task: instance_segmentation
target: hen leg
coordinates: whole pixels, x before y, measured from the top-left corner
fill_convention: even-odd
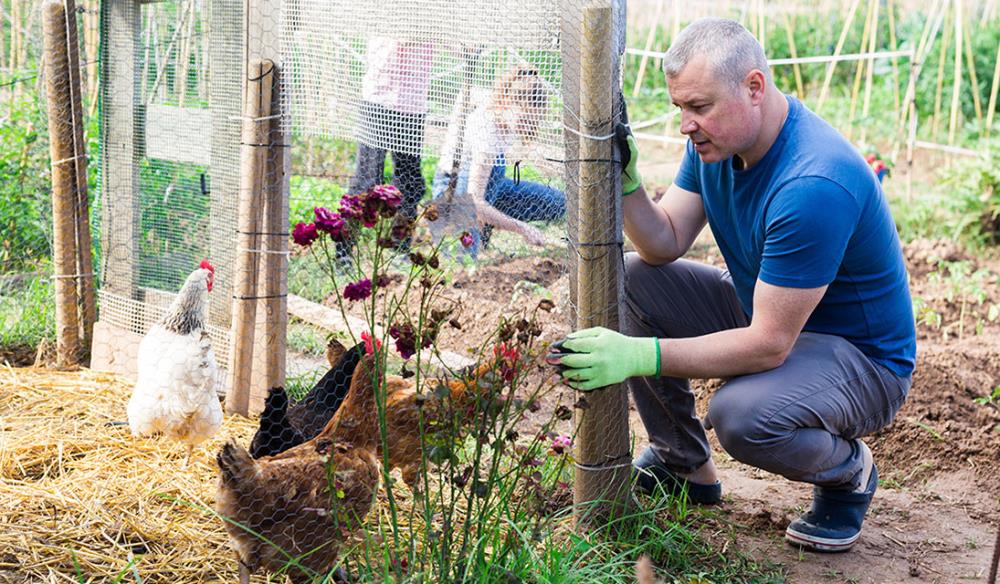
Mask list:
[[[239,580],[239,584],[249,584],[250,576],[250,570],[238,557],[237,560],[238,560],[239,574],[238,573]]]
[[[186,445],[186,455],[184,459],[182,468],[187,468],[187,467],[192,456],[194,446],[191,444]]]

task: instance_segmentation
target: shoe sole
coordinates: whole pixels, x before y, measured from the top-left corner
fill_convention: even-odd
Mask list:
[[[802,533],[789,528],[785,531],[785,538],[790,544],[815,551],[822,552],[843,552],[848,550],[856,543],[860,536],[860,532],[849,538],[825,538]]]

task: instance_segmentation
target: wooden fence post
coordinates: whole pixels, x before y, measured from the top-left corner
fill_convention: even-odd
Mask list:
[[[72,108],[72,101],[67,90],[70,78],[65,5],[59,0],[47,0],[43,6],[44,64],[46,73],[47,103],[52,181],[52,210],[54,226],[53,253],[56,305],[57,351],[57,365],[63,367],[78,364],[80,341],[76,281],[80,275],[77,270],[76,230],[75,211],[77,185]]]
[[[76,260],[76,271],[79,275],[76,282],[80,312],[81,340],[85,351],[90,348],[93,336],[93,327],[96,320],[96,309],[88,189],[88,163],[84,127],[84,118],[78,29],[77,25],[75,0],[65,0],[65,14],[69,15],[65,22],[68,58],[68,84],[66,88],[71,104],[72,123],[74,132],[74,165],[76,174],[75,202]]]
[[[226,402],[226,410],[231,413],[248,414],[257,300],[257,289],[260,248],[260,229],[266,179],[271,122],[270,118],[274,77],[274,63],[266,59],[257,59],[248,65],[242,129],[240,192],[238,206],[238,230],[233,294],[231,331],[232,345],[229,370],[230,382]]]
[[[620,202],[617,166],[613,164],[613,108],[617,79],[612,70],[612,11],[609,5],[583,8],[580,90],[581,129],[583,136],[580,142],[580,189],[578,203],[577,328],[600,326],[618,328],[618,296],[622,277],[620,215]],[[623,384],[587,394],[588,408],[577,410],[578,420],[574,501],[578,526],[597,525],[610,518],[621,517],[631,498],[628,493],[631,455],[628,437],[628,401]]]

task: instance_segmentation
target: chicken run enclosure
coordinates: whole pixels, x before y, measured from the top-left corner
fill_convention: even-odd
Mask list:
[[[622,234],[612,127],[620,117],[619,67],[624,48],[624,5],[558,1],[460,3],[434,0],[359,2],[287,0],[196,0],[175,3],[178,21],[171,36],[159,37],[155,24],[166,2],[110,0],[101,3],[101,80],[99,190],[94,216],[101,250],[98,318],[93,333],[92,368],[134,376],[140,338],[162,317],[189,272],[205,257],[217,266],[206,326],[225,377],[226,407],[229,412],[260,412],[269,387],[283,385],[287,369],[285,343],[289,310],[329,321],[330,310],[288,294],[289,262],[290,209],[334,204],[327,193],[289,189],[293,164],[307,164],[310,154],[343,139],[360,145],[379,166],[388,151],[395,167],[395,182],[405,196],[412,188],[405,157],[440,157],[439,169],[452,165],[450,177],[480,148],[506,167],[515,190],[531,181],[539,189],[566,193],[562,209],[533,216],[537,203],[514,198],[506,214],[525,219],[546,219],[547,250],[571,284],[567,317],[575,327],[616,326],[622,280]],[[617,389],[595,396],[595,419],[581,427],[575,442],[581,449],[577,480],[607,494],[607,484],[623,485],[628,462],[627,397]],[[433,201],[444,217],[423,233],[420,221],[413,236],[436,242],[468,232],[476,236],[474,251],[456,251],[452,258],[458,264],[505,254],[505,247],[525,244],[501,227],[479,234],[463,180],[452,180]],[[464,130],[486,115],[501,127],[496,144],[479,145],[477,132]],[[380,170],[368,177],[334,177],[346,192],[383,182]],[[465,346],[439,351],[445,366],[469,365]],[[356,338],[362,331],[350,317],[333,327]]]

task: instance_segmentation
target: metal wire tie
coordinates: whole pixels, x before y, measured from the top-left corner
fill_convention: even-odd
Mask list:
[[[67,162],[75,161],[79,159],[85,159],[87,158],[85,154],[79,155],[52,162],[50,165],[55,166],[63,164]]]
[[[93,277],[95,275],[92,271],[91,273],[78,274],[58,275],[53,275],[49,277],[52,279],[73,279],[89,277]]]
[[[242,248],[237,250],[238,252],[257,253],[265,254],[284,255],[289,255],[291,251],[285,250],[274,250],[252,249]]]

